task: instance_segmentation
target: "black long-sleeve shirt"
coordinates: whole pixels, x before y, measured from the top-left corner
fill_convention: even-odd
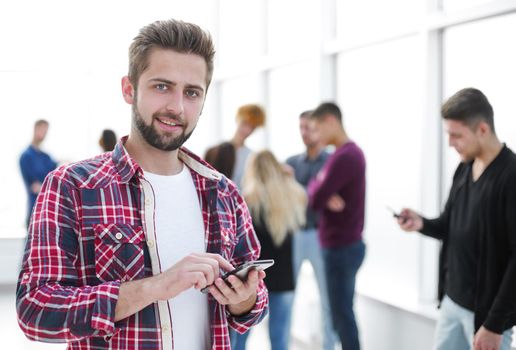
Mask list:
[[[260,220],[258,217],[253,217],[253,223],[256,233],[261,245],[261,250],[260,259],[275,259],[275,264],[266,270],[267,275],[265,281],[267,288],[270,292],[275,292],[292,291],[295,287],[292,254],[292,234],[288,233],[280,246],[276,246],[274,243],[270,233],[267,228],[264,220]]]
[[[460,164],[455,173],[450,194],[442,214],[437,218],[432,220],[424,219],[422,233],[429,236],[442,240],[439,275],[439,296],[440,300],[447,293],[459,303],[472,305],[463,305],[475,311],[475,329],[483,325],[487,329],[500,334],[516,324],[516,155],[505,145],[498,155],[484,171],[478,180],[473,182],[471,176],[471,163]],[[471,286],[473,293],[468,296],[464,291],[467,286]]]

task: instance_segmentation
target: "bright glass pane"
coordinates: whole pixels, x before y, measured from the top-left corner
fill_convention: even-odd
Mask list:
[[[246,61],[254,59],[265,54],[265,40],[266,30],[264,25],[265,19],[264,15],[265,7],[265,1],[259,0],[250,0],[246,1],[234,0],[219,1],[220,27],[218,42],[219,63],[225,67],[239,65],[246,65]]]
[[[394,0],[390,1],[378,0],[363,0],[359,1],[336,1],[337,7],[337,20],[336,24],[337,32],[337,38],[342,41],[347,45],[355,45],[365,41],[373,40],[391,33],[396,33],[408,29],[416,29],[421,21],[425,2],[420,0]]]
[[[320,17],[320,2],[313,0],[284,0],[280,1],[268,1],[268,44],[269,54],[276,55],[292,55],[298,53],[307,54],[307,47],[310,51],[318,48]]]
[[[412,207],[417,210],[421,202],[422,147],[424,138],[422,100],[420,91],[423,85],[420,49],[416,36],[349,52],[338,56],[338,99],[344,115],[344,125],[349,135],[365,152],[367,163],[367,194],[365,238],[368,250],[364,266],[359,275],[357,290],[391,302],[415,303],[417,299],[419,273],[418,268],[418,244],[417,235],[407,235],[401,232],[386,205],[398,210],[404,206]]]
[[[280,160],[285,160],[287,157],[304,151],[304,146],[299,135],[299,116],[303,111],[315,108],[319,101],[319,85],[317,65],[315,62],[306,62],[281,68],[271,71],[270,75],[269,98],[270,103],[268,131],[270,148]]]
[[[442,2],[443,10],[447,12],[454,12],[460,10],[462,10],[475,7],[481,5],[487,4],[494,1],[495,0],[442,0]]]

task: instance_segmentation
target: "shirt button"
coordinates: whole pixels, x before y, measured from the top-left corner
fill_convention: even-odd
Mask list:
[[[153,240],[149,240],[148,239],[147,244],[149,248],[153,248],[154,246],[154,242]]]
[[[25,280],[29,279],[29,275],[27,273],[23,275],[23,279]]]
[[[145,203],[146,205],[150,205],[151,204],[151,200],[152,199],[149,198],[145,199]]]
[[[162,331],[164,332],[168,332],[170,329],[171,328],[167,325],[165,325],[162,327]]]
[[[122,239],[123,235],[121,232],[117,232],[119,233],[116,233],[115,238],[118,240]]]

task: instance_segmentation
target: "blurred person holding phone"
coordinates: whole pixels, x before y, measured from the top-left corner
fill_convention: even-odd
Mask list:
[[[122,78],[122,96],[132,107],[130,134],[119,141],[112,152],[59,168],[47,176],[35,206],[22,268],[17,288],[18,323],[28,339],[40,341],[68,343],[68,349],[153,349],[230,350],[229,327],[243,333],[263,318],[267,313],[268,297],[263,280],[266,272],[251,270],[245,281],[233,275],[225,282],[220,275],[245,262],[259,259],[260,248],[246,204],[233,183],[182,146],[192,134],[200,117],[213,73],[214,46],[209,34],[196,25],[175,20],[153,22],[142,28],[129,48],[129,74]],[[209,285],[209,295],[199,291]]]
[[[265,150],[252,155],[243,178],[243,195],[249,208],[257,235],[262,247],[260,259],[274,259],[274,265],[267,270],[266,282],[269,293],[269,334],[271,345],[271,350],[289,350],[290,326],[295,284],[292,256],[292,234],[305,224],[306,195],[304,190],[284,169],[272,152]],[[236,338],[236,344],[233,344],[233,350],[240,350],[245,349],[247,333]]]
[[[417,231],[442,241],[440,259],[438,295],[440,303],[440,315],[438,320],[434,350],[511,350],[512,327],[516,324],[516,156],[506,145],[500,142],[495,132],[493,109],[486,96],[478,89],[466,88],[452,95],[442,106],[441,112],[448,135],[448,141],[461,157],[461,162],[456,169],[447,202],[440,216],[430,220],[409,209],[402,209],[397,220],[401,228],[408,232]]]

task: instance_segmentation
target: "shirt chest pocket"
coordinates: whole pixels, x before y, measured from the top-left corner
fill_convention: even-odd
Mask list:
[[[97,277],[104,282],[117,280],[126,281],[140,278],[144,276],[144,252],[145,234],[142,227],[124,224],[98,224],[94,226],[95,236],[95,269]]]

